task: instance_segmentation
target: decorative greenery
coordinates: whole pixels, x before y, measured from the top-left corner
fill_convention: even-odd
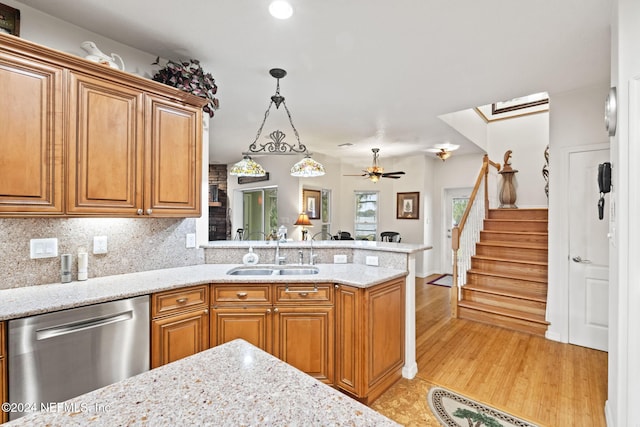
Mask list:
[[[215,95],[217,91],[217,86],[212,75],[204,72],[198,60],[192,59],[188,62],[180,62],[168,61],[167,65],[156,73],[152,79],[159,82],[176,88],[209,100],[208,104],[204,106],[203,111],[209,114],[210,118],[214,116],[214,112],[219,106],[219,102]]]
[[[478,427],[483,425],[489,427],[502,427],[502,425],[495,419],[485,414],[461,408],[457,408],[455,412],[454,411],[452,415],[456,417],[466,419],[469,426]]]

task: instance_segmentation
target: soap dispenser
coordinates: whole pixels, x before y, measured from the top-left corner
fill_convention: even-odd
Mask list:
[[[257,264],[259,259],[258,255],[253,252],[253,249],[250,245],[249,252],[250,253],[245,254],[243,258],[243,264],[248,265],[253,265]]]

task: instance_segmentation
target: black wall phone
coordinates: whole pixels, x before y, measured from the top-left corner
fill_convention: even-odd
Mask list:
[[[599,218],[601,221],[604,217],[604,194],[611,192],[611,162],[606,162],[598,165],[598,187],[599,185],[600,198],[598,202],[598,208]]]

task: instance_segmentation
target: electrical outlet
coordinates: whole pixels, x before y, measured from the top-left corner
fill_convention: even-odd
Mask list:
[[[44,238],[42,239],[30,239],[30,259],[50,258],[58,256],[58,238]]]
[[[186,236],[186,248],[195,248],[196,246],[196,234],[194,233],[187,233]]]
[[[377,266],[379,265],[379,261],[377,256],[366,256],[366,261],[365,259],[366,265],[373,266]]]
[[[343,263],[347,263],[347,255],[343,254],[336,254],[338,255],[334,255],[334,263],[339,264]]]
[[[107,236],[95,236],[93,240],[93,253],[96,254],[106,254],[108,251],[108,241]]]

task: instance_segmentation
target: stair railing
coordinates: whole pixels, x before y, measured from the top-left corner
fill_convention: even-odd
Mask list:
[[[453,284],[451,290],[451,317],[457,317],[458,311],[458,302],[461,296],[461,288],[466,282],[466,272],[471,268],[471,258],[475,253],[476,244],[479,240],[484,220],[488,215],[490,205],[489,194],[489,179],[497,177],[489,174],[492,165],[498,173],[501,167],[499,163],[492,162],[486,154],[483,158],[483,164],[477,178],[466,208],[458,225],[452,228],[453,274]],[[492,184],[490,188],[497,188],[497,184]]]

